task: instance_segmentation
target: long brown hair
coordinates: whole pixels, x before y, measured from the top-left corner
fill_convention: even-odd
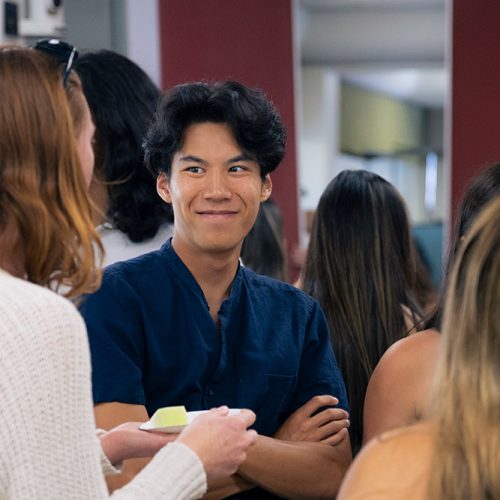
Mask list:
[[[417,321],[420,311],[412,296],[416,278],[415,262],[408,218],[405,203],[395,188],[380,176],[370,172],[345,170],[336,176],[326,188],[319,202],[313,221],[311,236],[302,277],[302,289],[318,300],[324,310],[329,324],[332,343],[344,378],[351,408],[351,442],[354,453],[361,447],[364,399],[369,378],[377,362],[390,345],[407,334],[404,309]]]
[[[0,228],[3,232],[8,227],[15,227],[23,254],[23,268],[28,281],[53,288],[67,287],[66,296],[73,297],[93,290],[100,284],[100,274],[95,267],[96,254],[103,250],[91,219],[91,207],[84,182],[76,146],[75,130],[60,72],[57,62],[35,50],[16,47],[5,47],[0,50]],[[78,92],[78,86],[73,78],[70,92]]]
[[[437,372],[431,408],[431,417],[435,418],[438,430],[429,486],[429,498],[459,498],[481,500],[500,498],[500,250],[500,199],[496,198],[480,215],[468,233],[458,255],[451,277],[443,321],[443,344]]]

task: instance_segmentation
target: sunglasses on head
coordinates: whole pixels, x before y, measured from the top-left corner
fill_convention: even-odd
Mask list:
[[[74,61],[78,58],[78,52],[75,47],[63,41],[55,39],[41,39],[34,45],[34,49],[39,50],[56,59],[59,63],[64,65],[63,76],[63,85],[65,86]]]

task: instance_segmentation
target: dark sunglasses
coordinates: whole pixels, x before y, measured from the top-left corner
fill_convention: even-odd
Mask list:
[[[63,76],[63,85],[66,86],[67,80],[73,64],[78,58],[78,52],[75,47],[63,41],[55,39],[41,39],[34,45],[34,49],[39,50],[56,59],[60,64],[64,65]]]

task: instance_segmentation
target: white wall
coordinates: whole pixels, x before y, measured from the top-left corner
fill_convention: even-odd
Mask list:
[[[65,38],[80,49],[96,50],[103,49],[113,50],[127,56],[135,62],[159,85],[161,80],[157,0],[64,0],[67,31]]]
[[[301,137],[299,137],[299,183],[301,195],[299,207],[303,210],[311,210],[315,208],[322,192],[336,171],[335,160],[338,155],[338,140],[339,134],[338,127],[340,80],[337,73],[326,67],[312,67],[308,66],[302,68],[302,110]]]
[[[126,10],[126,27],[125,31],[127,35],[127,56],[139,65],[152,79],[160,87],[161,80],[160,57],[159,25],[158,12],[158,4],[157,0],[125,0]]]
[[[81,50],[112,49],[112,31],[111,4],[110,0],[65,0],[64,5],[65,15],[67,30],[65,38],[68,42],[74,45]]]

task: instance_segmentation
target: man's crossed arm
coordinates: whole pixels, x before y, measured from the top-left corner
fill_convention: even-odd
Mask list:
[[[349,425],[348,414],[343,409],[329,408],[317,411],[324,407],[339,402],[330,396],[316,396],[289,417],[274,437],[259,436],[248,452],[247,459],[239,469],[238,474],[216,484],[209,484],[208,498],[220,498],[259,486],[277,495],[292,498],[330,498],[335,496],[344,475],[352,459],[350,444],[347,429]],[[96,422],[98,427],[108,429],[126,421],[145,421],[149,418],[144,406],[119,403],[102,403],[95,407]],[[125,461],[122,474],[109,478],[108,485],[112,491],[129,482],[147,463],[148,459]]]

